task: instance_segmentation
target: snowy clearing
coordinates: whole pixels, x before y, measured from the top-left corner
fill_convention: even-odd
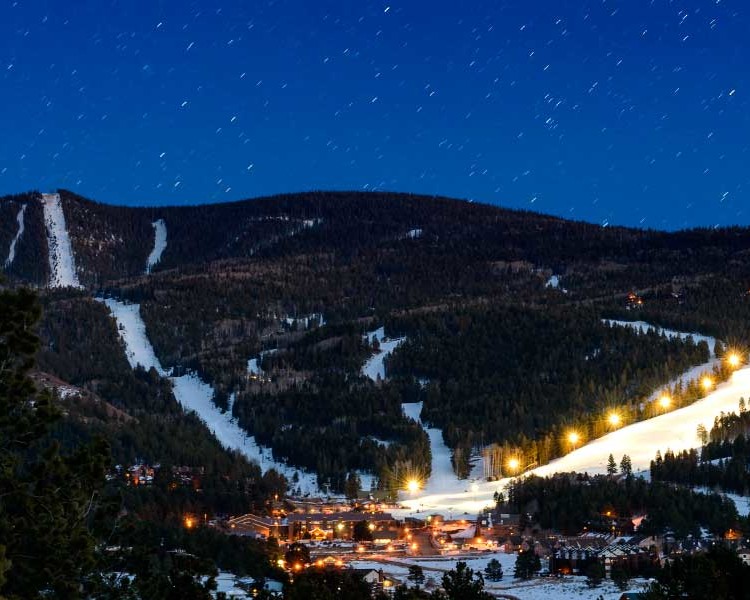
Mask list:
[[[560,458],[528,472],[541,476],[573,471],[595,474],[605,473],[607,458],[611,452],[618,461],[625,453],[631,457],[634,471],[647,470],[657,451],[663,453],[668,449],[678,451],[695,447],[698,443],[696,429],[700,423],[710,429],[716,416],[721,412],[737,412],[739,397],[750,397],[750,367],[745,367],[732,374],[731,378],[705,397],[689,406],[666,413],[657,417],[629,425],[595,440]],[[423,492],[414,495],[402,493],[401,502],[407,509],[391,511],[399,517],[420,512],[434,512],[448,515],[464,513],[475,514],[485,507],[493,504],[492,497],[495,491],[502,491],[512,479],[508,478],[495,482],[459,480],[441,477],[444,486],[437,488],[428,484]],[[705,370],[713,362],[697,367]],[[699,339],[712,339],[705,336],[695,336]],[[691,334],[678,334],[686,337]]]
[[[64,214],[59,194],[42,194],[42,200],[45,224],[47,235],[49,264],[50,270],[49,287],[72,287],[81,288],[77,275],[72,247],[66,226]]]
[[[151,273],[153,268],[161,259],[161,257],[167,245],[167,232],[165,223],[163,219],[159,219],[151,224],[154,229],[155,240],[154,238],[154,246],[147,260],[146,273]]]
[[[714,349],[716,342],[716,338],[695,333],[687,333],[659,327],[642,321],[627,321],[603,319],[602,322],[608,325],[613,326],[627,327],[635,330],[641,334],[647,334],[650,329],[659,335],[663,335],[670,339],[677,338],[684,340],[692,338],[695,344],[705,341],[708,345],[710,356],[715,359]]]
[[[361,371],[363,375],[376,382],[379,377],[382,381],[386,378],[384,361],[394,350],[406,340],[406,338],[391,339],[385,338],[384,328],[382,327],[363,335],[364,339],[370,341],[376,336],[380,345],[380,351],[366,361]]]
[[[23,204],[17,214],[18,230],[10,245],[8,257],[5,262],[5,268],[10,267],[14,261],[17,242],[23,234],[25,227],[24,215],[27,204]]]
[[[270,449],[258,445],[253,436],[249,436],[237,423],[229,412],[223,412],[213,403],[214,391],[212,387],[200,380],[197,375],[191,373],[178,377],[171,377],[175,397],[184,409],[194,411],[225,448],[238,451],[252,461],[258,463],[263,471],[274,469],[287,478],[291,490],[303,494],[320,494],[315,475],[274,460]],[[139,304],[126,304],[117,300],[99,298],[108,308],[116,320],[120,336],[124,344],[127,358],[132,367],[140,365],[147,369],[152,367],[163,376],[170,375],[162,367],[146,334],[145,324],[141,318]]]

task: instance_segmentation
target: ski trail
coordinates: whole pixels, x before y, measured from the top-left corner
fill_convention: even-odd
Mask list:
[[[363,336],[366,341],[371,341],[374,336],[378,338],[380,350],[365,362],[360,373],[374,381],[379,379],[384,380],[386,376],[384,362],[387,357],[407,339],[405,338],[389,339],[385,338],[384,327],[378,329],[367,333]]]
[[[455,474],[452,463],[452,453],[445,443],[441,429],[427,427],[420,418],[423,402],[402,403],[402,409],[404,416],[417,422],[427,434],[430,442],[431,458],[431,475],[423,485],[422,493],[426,494],[437,493],[446,488],[456,488],[465,489],[468,485],[468,481],[459,479]]]
[[[73,287],[78,288],[82,287],[77,276],[74,257],[69,235],[66,226],[60,195],[56,194],[42,194],[42,200],[45,225],[47,233],[49,264],[50,268],[49,287],[53,288],[64,287]]]
[[[24,232],[25,226],[24,215],[27,204],[22,204],[22,205],[17,215],[18,230],[14,238],[11,243],[8,256],[5,262],[5,267],[7,268],[11,266],[15,258],[16,246],[18,241]]]
[[[300,494],[320,494],[316,475],[274,460],[271,449],[261,446],[241,428],[230,412],[223,412],[213,403],[214,389],[193,373],[174,377],[162,367],[146,334],[145,324],[140,314],[140,306],[136,304],[127,304],[117,300],[96,298],[107,306],[118,325],[118,332],[124,344],[127,358],[132,368],[140,365],[147,369],[154,368],[161,376],[170,376],[175,397],[182,407],[187,411],[193,410],[225,448],[238,451],[252,461],[258,463],[263,471],[274,469],[287,479],[290,490],[298,490]],[[296,475],[298,482],[292,480]]]
[[[152,223],[154,230],[155,237],[154,242],[154,246],[147,260],[146,273],[151,273],[153,268],[161,259],[162,254],[167,245],[167,234],[166,225],[163,219],[160,219]]]

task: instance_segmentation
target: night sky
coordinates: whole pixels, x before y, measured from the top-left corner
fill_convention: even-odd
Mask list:
[[[100,201],[137,205],[212,202],[311,189],[390,190],[442,195],[540,211],[592,222],[666,228],[750,223],[750,22],[748,0],[552,0],[363,2],[352,0],[221,1],[0,1],[0,193],[67,188]]]

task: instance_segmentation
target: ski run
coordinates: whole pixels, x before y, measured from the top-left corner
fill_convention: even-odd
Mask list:
[[[5,262],[5,267],[7,268],[11,266],[15,258],[16,246],[24,231],[25,227],[24,215],[27,204],[22,204],[17,216],[18,230],[10,245],[8,257]]]
[[[56,194],[42,194],[42,201],[45,225],[47,236],[49,266],[50,270],[49,287],[53,288],[62,287],[81,287],[77,276],[73,252],[65,221],[60,195]]]
[[[734,372],[728,381],[718,386],[704,398],[688,406],[627,426],[594,440],[562,457],[525,473],[546,476],[561,472],[587,472],[591,474],[606,474],[607,459],[610,453],[619,461],[624,454],[630,455],[634,471],[647,471],[658,450],[663,455],[668,449],[676,452],[698,446],[697,427],[702,424],[710,431],[714,418],[722,412],[737,412],[739,397],[750,398],[750,366]],[[431,444],[433,473],[420,491],[414,493],[402,492],[400,500],[404,509],[392,511],[401,517],[418,513],[443,514],[449,517],[461,514],[475,515],[483,508],[494,503],[493,494],[504,489],[511,482],[512,477],[488,483],[475,475],[482,471],[474,467],[472,480],[459,480],[450,469],[450,450],[446,448],[441,436],[426,428]],[[694,367],[676,379],[686,381],[711,371],[717,360],[713,354],[715,338],[663,329],[641,322],[609,321],[610,325],[632,327],[644,335],[650,328],[663,335],[685,339],[690,336],[697,342],[706,340],[711,351],[711,361]],[[421,403],[403,404],[404,414],[420,423]],[[746,512],[749,503],[736,500],[738,510]]]
[[[153,268],[161,259],[161,257],[167,245],[167,234],[166,225],[163,219],[152,222],[155,237],[154,242],[154,246],[147,260],[146,273],[151,273]]]
[[[384,328],[382,327],[378,329],[367,333],[363,336],[366,341],[371,341],[376,337],[379,343],[379,352],[375,353],[371,358],[367,360],[362,368],[362,374],[372,380],[377,381],[378,379],[385,380],[386,376],[385,371],[385,359],[407,339],[401,338],[391,340],[385,337]]]
[[[175,398],[186,411],[194,411],[225,448],[238,451],[252,461],[258,463],[263,471],[274,469],[286,477],[292,491],[305,495],[310,494],[315,495],[320,493],[315,475],[274,460],[270,449],[261,446],[239,426],[229,412],[223,412],[213,403],[214,389],[192,373],[175,378],[162,367],[146,334],[146,329],[137,304],[127,304],[117,300],[98,298],[107,306],[117,323],[120,336],[124,344],[127,358],[133,368],[140,364],[145,369],[154,368],[160,375],[171,377]]]

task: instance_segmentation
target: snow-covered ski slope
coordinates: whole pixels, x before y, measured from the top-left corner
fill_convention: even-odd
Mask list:
[[[15,258],[16,246],[24,231],[25,227],[24,215],[27,205],[23,203],[17,215],[18,230],[11,243],[9,249],[9,253],[5,263],[6,268],[11,266]]]
[[[716,416],[721,412],[737,412],[739,397],[750,398],[750,367],[745,367],[735,372],[728,381],[720,385],[704,398],[686,407],[666,413],[654,418],[629,425],[591,442],[556,460],[527,472],[546,477],[557,472],[587,472],[591,474],[605,473],[607,460],[610,453],[619,461],[623,454],[631,456],[634,471],[647,470],[657,451],[663,454],[668,449],[678,451],[699,446],[696,429],[701,424],[710,429]],[[431,485],[429,481],[424,490],[415,494],[401,493],[401,502],[407,509],[395,512],[401,516],[419,511],[446,514],[476,513],[485,506],[492,505],[494,491],[501,491],[512,480],[508,478],[495,482],[460,480],[440,478],[442,486]],[[715,363],[714,359],[707,363],[690,369],[687,373],[696,377],[702,372],[709,371]],[[673,332],[682,336],[693,335]],[[700,339],[713,339],[694,335]],[[409,417],[416,409],[410,409]]]
[[[50,268],[49,287],[81,287],[77,276],[73,252],[65,221],[61,200],[59,194],[42,194],[42,200],[45,224],[47,235],[49,264]]]
[[[401,404],[405,416],[414,420],[423,428],[429,437],[431,453],[431,474],[427,481],[423,483],[422,494],[438,493],[446,489],[461,488],[466,486],[466,482],[458,479],[452,467],[452,453],[445,443],[440,429],[427,427],[420,418],[423,402]]]
[[[154,242],[154,246],[147,260],[146,273],[150,273],[153,268],[161,259],[161,257],[167,245],[167,234],[166,225],[163,219],[160,219],[152,223],[154,230],[155,237]]]
[[[663,335],[670,339],[677,338],[684,340],[691,338],[697,344],[703,341],[707,343],[711,357],[715,357],[714,349],[715,351],[716,338],[696,333],[689,333],[681,332],[652,325],[643,321],[625,321],[604,319],[603,322],[608,325],[632,328],[641,334],[645,334],[650,330],[654,330],[658,335]]]
[[[406,338],[390,339],[385,338],[384,327],[379,328],[379,329],[366,333],[364,338],[371,341],[375,335],[380,343],[380,351],[367,360],[362,368],[362,374],[374,381],[381,379],[385,379],[385,368],[384,361],[394,350],[406,340]]]
[[[213,402],[214,390],[193,373],[171,378],[175,397],[185,410],[191,410],[195,412],[224,447],[241,452],[249,459],[258,463],[264,471],[274,469],[285,476],[289,480],[290,490],[304,494],[320,494],[315,475],[274,460],[270,449],[261,446],[238,425],[229,412],[222,412]],[[147,369],[153,368],[164,377],[170,375],[162,367],[146,334],[146,329],[137,304],[127,304],[117,300],[99,298],[109,309],[117,323],[120,336],[124,344],[127,358],[133,368],[140,364]],[[299,478],[297,482],[292,482],[295,475]]]

